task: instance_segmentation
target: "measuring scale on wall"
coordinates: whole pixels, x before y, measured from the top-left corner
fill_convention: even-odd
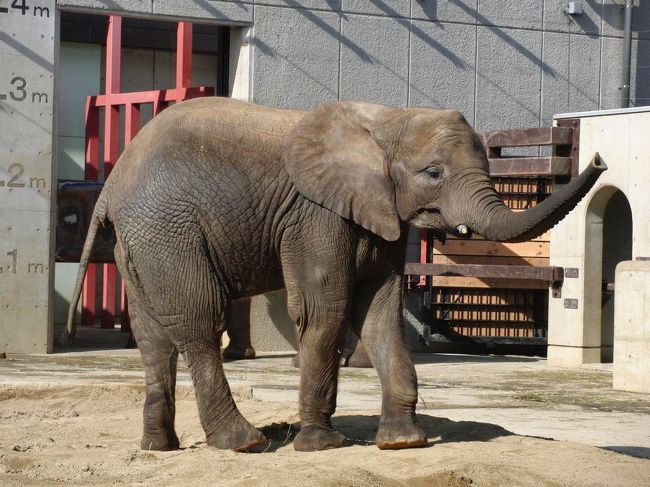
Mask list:
[[[53,260],[52,255],[55,204],[52,185],[55,168],[53,155],[54,125],[54,84],[56,57],[57,17],[55,1],[0,0],[0,309],[0,352],[19,353],[43,353],[51,350]]]

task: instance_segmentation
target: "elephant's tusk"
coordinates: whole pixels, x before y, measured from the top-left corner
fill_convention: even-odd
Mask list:
[[[456,229],[459,235],[463,236],[467,236],[469,234],[469,230],[467,226],[463,224],[456,226]]]

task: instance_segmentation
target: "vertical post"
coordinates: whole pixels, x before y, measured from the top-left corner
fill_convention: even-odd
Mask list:
[[[99,108],[95,106],[95,97],[87,97],[85,111],[85,163],[84,174],[86,180],[98,180],[99,174]],[[94,325],[96,309],[96,286],[97,266],[94,264],[89,264],[83,286],[82,297],[82,324],[88,326]]]
[[[427,230],[420,230],[420,263],[427,263],[427,234]],[[426,283],[426,279],[424,275],[420,276],[419,286],[424,286]]]
[[[179,22],[177,28],[177,40],[176,63],[176,79],[177,99],[181,98],[180,90],[184,88],[189,88],[192,83],[192,24],[188,22]]]
[[[630,82],[631,60],[631,31],[633,0],[626,0],[624,7],[624,29],[622,73],[621,100],[621,107],[626,108],[630,106]]]
[[[121,59],[121,38],[122,18],[118,16],[110,16],[108,28],[106,48],[106,94],[120,93]],[[104,179],[107,179],[119,155],[119,105],[108,104],[105,108],[104,115]],[[102,311],[101,324],[102,328],[113,328],[114,326],[116,304],[115,300],[116,278],[115,264],[104,264],[102,296]]]
[[[140,129],[140,104],[126,104],[125,119],[125,147],[130,143]],[[121,288],[121,332],[131,332],[131,327],[128,309],[128,299],[125,288],[124,281],[122,281]]]

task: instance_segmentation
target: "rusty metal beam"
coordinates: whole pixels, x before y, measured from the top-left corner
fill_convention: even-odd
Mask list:
[[[489,169],[491,177],[529,177],[566,176],[571,176],[572,166],[572,158],[568,157],[548,156],[540,157],[523,157],[501,158],[489,158]]]
[[[563,268],[554,266],[539,267],[531,266],[503,265],[463,264],[448,264],[416,263],[410,262],[405,264],[404,274],[411,275],[448,276],[473,277],[491,279],[528,279],[548,282],[551,283],[563,281]]]
[[[488,148],[517,147],[547,145],[572,145],[572,129],[569,127],[539,127],[541,128],[517,129],[490,131],[483,132],[479,133],[484,145]]]

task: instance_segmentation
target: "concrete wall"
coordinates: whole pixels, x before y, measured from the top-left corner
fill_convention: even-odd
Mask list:
[[[52,296],[52,243],[54,210],[52,188],[55,171],[53,154],[54,114],[54,82],[56,58],[56,20],[55,2],[45,0],[38,3],[41,8],[37,11],[29,10],[29,15],[23,15],[21,10],[10,8],[0,15],[0,124],[0,242],[0,351],[15,352],[51,352]],[[5,1],[3,7],[10,6]]]
[[[550,265],[578,269],[578,278],[566,278],[562,290],[562,298],[549,297],[548,360],[551,365],[576,367],[584,363],[601,362],[603,339],[601,324],[608,310],[603,308],[602,289],[603,270],[612,265],[611,255],[603,255],[604,242],[609,238],[619,242],[625,235],[604,235],[603,230],[609,223],[605,221],[609,201],[619,190],[625,196],[632,215],[632,260],[650,257],[650,194],[647,190],[650,185],[650,140],[647,135],[650,131],[650,110],[628,109],[612,114],[600,114],[580,117],[580,167],[585,168],[595,152],[599,151],[609,169],[601,176],[597,184],[571,213],[552,230]],[[577,307],[565,307],[566,299],[577,300]],[[614,307],[618,309],[619,290],[616,282]],[[615,364],[619,353],[614,342],[613,354]],[[614,320],[614,336],[620,323]]]
[[[616,280],[618,297],[615,308],[615,320],[616,324],[614,346],[616,352],[613,371],[613,385],[614,389],[646,393],[650,393],[650,261],[625,261],[618,265],[616,271]]]

